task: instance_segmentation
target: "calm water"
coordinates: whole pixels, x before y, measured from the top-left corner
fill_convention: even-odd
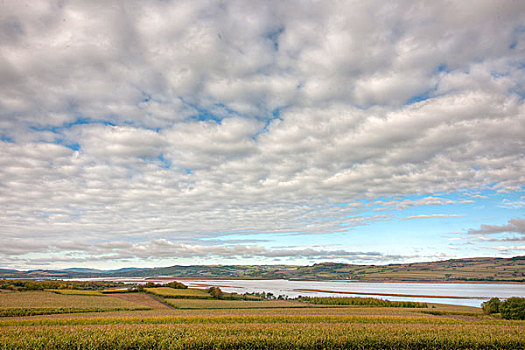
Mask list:
[[[375,297],[395,301],[411,301],[471,306],[479,307],[481,303],[493,297],[506,298],[516,296],[525,298],[525,284],[479,284],[457,283],[375,283],[340,281],[299,281],[277,280],[206,280],[200,279],[182,280],[178,279],[170,280],[156,280],[152,278],[147,281],[166,283],[172,281],[179,281],[191,287],[204,288],[211,286],[217,286],[226,292],[234,292],[242,294],[248,292],[270,292],[276,296],[285,295],[290,297],[305,296],[358,296]],[[312,289],[361,293],[399,294],[427,296],[437,296],[440,298],[408,297],[373,295],[346,294],[300,291],[296,289]],[[447,298],[447,296],[468,297],[468,299],[461,299]],[[144,281],[142,278],[136,281]]]

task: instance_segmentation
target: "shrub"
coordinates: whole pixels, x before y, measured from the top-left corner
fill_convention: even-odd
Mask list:
[[[492,298],[488,301],[483,303],[482,306],[483,311],[487,314],[499,313],[500,312],[501,302],[499,298]]]
[[[176,289],[187,289],[188,287],[182,283],[174,281],[169,283],[168,283],[164,286]]]
[[[512,297],[503,302],[500,307],[500,311],[503,318],[508,319],[521,320],[525,320],[525,298],[517,297]]]
[[[219,287],[211,287],[208,289],[208,293],[213,297],[219,299],[223,296],[223,293]]]
[[[374,298],[352,297],[299,297],[298,300],[304,302],[308,302],[313,304],[330,305],[354,305],[367,306],[390,307],[418,308],[428,308],[428,305],[425,303],[411,302],[397,301],[392,301],[381,299]]]

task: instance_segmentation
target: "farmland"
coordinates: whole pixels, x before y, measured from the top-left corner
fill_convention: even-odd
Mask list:
[[[265,301],[255,301],[233,300],[179,300],[171,299],[166,301],[167,303],[177,308],[184,309],[254,309],[277,308],[300,308],[309,307],[309,305],[290,301],[281,301],[277,300]]]
[[[281,348],[308,349],[382,349],[386,348],[443,349],[475,348],[482,349],[515,349],[525,347],[525,321],[512,321],[484,315],[479,308],[431,304],[420,307],[386,307],[362,297],[355,303],[342,303],[335,299],[319,300],[262,300],[258,301],[203,299],[208,294],[205,290],[173,289],[161,287],[142,293],[131,293],[104,295],[65,295],[47,291],[39,291],[0,293],[0,310],[40,310],[47,307],[51,314],[28,316],[5,313],[0,319],[0,349],[66,349],[73,348],[106,349],[116,348],[129,349],[141,348],[148,349],[277,349]],[[80,311],[68,312],[75,307]],[[187,298],[190,293],[197,298]]]
[[[57,294],[53,292],[30,291],[26,292],[0,293],[0,309],[17,308],[23,307],[30,308],[91,308],[104,308],[108,309],[121,308],[133,308],[140,307],[141,305],[108,296],[88,295],[69,295]]]
[[[175,289],[167,287],[158,287],[156,288],[144,288],[148,292],[160,296],[170,298],[177,298],[196,299],[200,298],[207,299],[211,298],[210,294],[203,290],[199,289]]]
[[[93,272],[83,272],[40,270],[32,271],[0,270],[0,277],[6,278],[47,278],[51,277],[60,278],[101,277],[111,278],[118,277],[143,277],[170,276],[174,278],[227,279],[290,279],[313,280],[353,280],[360,281],[447,282],[525,282],[525,256],[517,256],[512,258],[469,258],[420,263],[381,265],[361,265],[338,263],[320,263],[309,266],[275,265],[201,265],[183,266],[177,265],[168,267],[149,269],[132,269],[128,271],[112,272],[99,271]]]

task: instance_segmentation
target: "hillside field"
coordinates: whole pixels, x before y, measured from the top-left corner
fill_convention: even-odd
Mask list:
[[[404,264],[376,265],[360,265],[328,262],[305,266],[281,265],[199,265],[185,266],[177,265],[168,267],[141,269],[125,269],[117,272],[93,270],[89,272],[75,271],[75,269],[54,271],[50,270],[22,271],[0,269],[0,278],[57,278],[61,279],[76,278],[104,277],[109,279],[119,277],[187,278],[210,279],[266,279],[339,280],[374,281],[405,282],[525,282],[525,256],[519,256],[511,258],[471,258]]]

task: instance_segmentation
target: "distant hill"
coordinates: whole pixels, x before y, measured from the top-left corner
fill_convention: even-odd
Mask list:
[[[177,265],[169,267],[155,268],[126,268],[115,270],[100,270],[85,268],[73,268],[62,270],[41,270],[23,271],[0,269],[0,278],[74,278],[105,277],[109,278],[122,277],[173,277],[177,278],[262,279],[342,280],[409,282],[475,281],[498,282],[525,282],[525,255],[512,258],[470,258],[420,263],[381,265],[359,265],[327,262],[306,266],[274,265],[193,265],[187,266]]]
[[[67,272],[71,272],[76,273],[74,272],[83,273],[103,273],[103,271],[102,270],[87,268],[68,268],[61,271]]]

